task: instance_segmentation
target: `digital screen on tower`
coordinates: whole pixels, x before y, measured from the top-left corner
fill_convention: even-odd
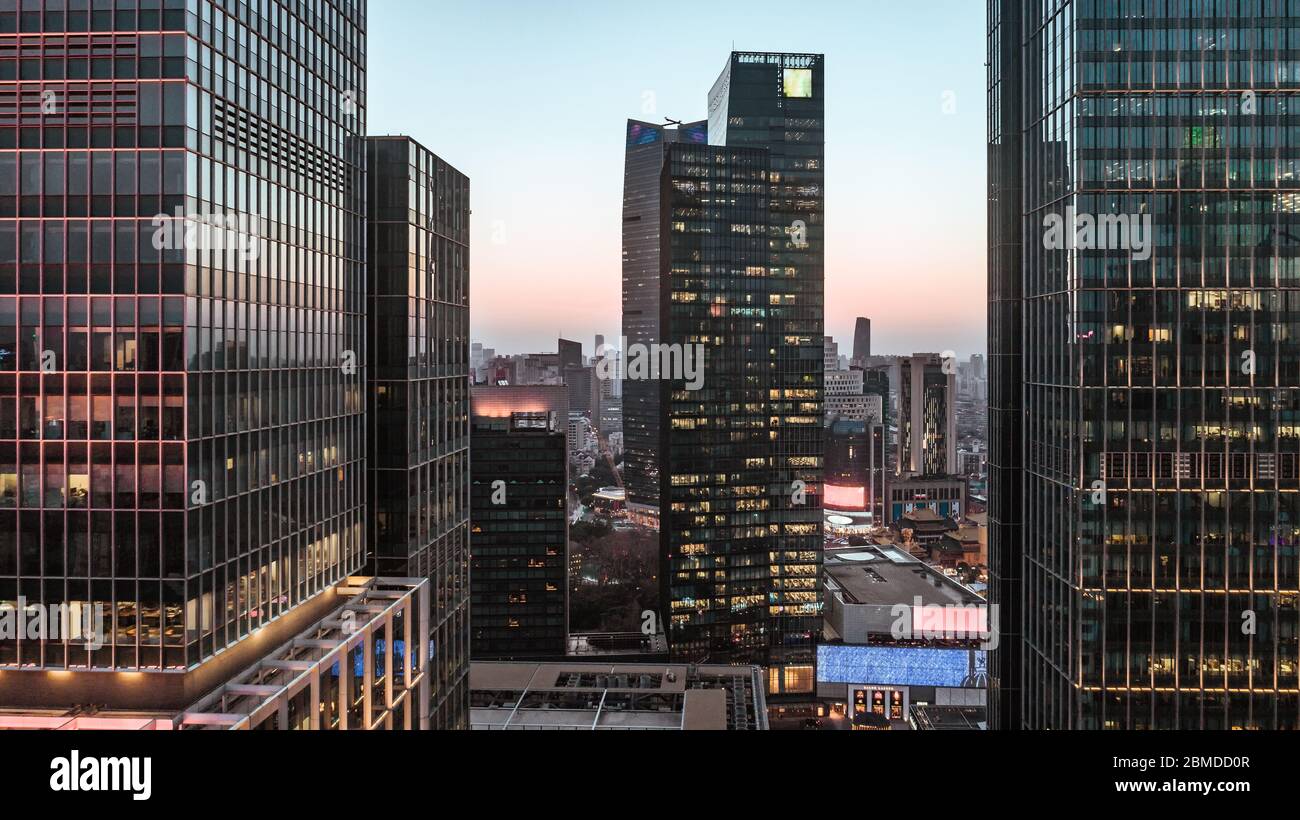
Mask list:
[[[813,70],[809,68],[792,69],[788,68],[783,70],[784,96],[788,98],[813,98]]]

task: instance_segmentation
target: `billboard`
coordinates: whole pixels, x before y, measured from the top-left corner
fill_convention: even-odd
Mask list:
[[[982,650],[823,644],[818,647],[817,675],[819,683],[839,683],[864,685],[927,686],[954,688],[985,688],[987,684],[987,653]]]

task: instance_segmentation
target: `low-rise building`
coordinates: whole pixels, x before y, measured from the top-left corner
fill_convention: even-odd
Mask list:
[[[472,730],[764,730],[768,728],[762,669],[756,667],[716,665],[622,664],[559,661],[547,663],[472,663],[470,674]]]
[[[823,640],[818,650],[817,693],[833,714],[843,714],[857,725],[856,716],[869,713],[889,720],[894,728],[906,728],[911,706],[918,704],[951,706],[985,706],[987,686],[987,640],[995,630],[996,618],[985,600],[966,587],[893,544],[828,549],[825,554],[825,617]]]

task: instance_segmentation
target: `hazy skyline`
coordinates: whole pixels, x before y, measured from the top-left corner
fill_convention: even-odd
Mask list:
[[[517,0],[378,0],[370,5],[369,133],[409,135],[472,178],[472,338],[504,352],[554,350],[558,335],[583,342],[588,351],[597,332],[616,342],[621,322],[621,219],[625,120],[704,119],[709,89],[734,49],[824,53],[827,67],[827,211],[826,332],[850,348],[855,316],[873,318],[873,353],[955,350],[964,357],[985,349],[985,7],[967,0],[938,0],[923,7],[882,2],[745,2],[618,4],[582,0],[563,6]]]

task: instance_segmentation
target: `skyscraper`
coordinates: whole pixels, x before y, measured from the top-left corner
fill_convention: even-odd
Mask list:
[[[860,316],[856,321],[854,340],[853,357],[854,361],[861,364],[871,357],[871,319]]]
[[[816,54],[733,52],[709,95],[709,141],[716,146],[762,148],[768,152],[769,173],[768,266],[766,328],[775,354],[769,364],[769,429],[773,474],[770,484],[773,517],[769,524],[768,604],[769,690],[773,695],[809,693],[815,689],[815,642],[821,630],[821,584],[808,582],[819,574],[822,545],[823,418],[824,254],[825,121],[824,57]]]
[[[196,687],[256,656],[257,645],[304,624],[331,596],[323,594],[364,566],[364,420],[362,355],[365,304],[364,235],[365,12],[363,3],[226,5],[169,3],[46,4],[44,14],[23,12],[22,34],[0,34],[0,44],[17,59],[23,81],[0,80],[0,93],[13,102],[0,125],[0,348],[18,353],[0,357],[0,602],[96,611],[106,616],[102,647],[73,639],[0,638],[0,667],[23,670],[4,674],[0,700],[117,703],[146,690],[154,705],[185,705]],[[88,29],[112,46],[88,45]]]
[[[992,672],[996,723],[1017,728],[1280,729],[1300,726],[1300,653],[1295,602],[1298,593],[1300,352],[1290,328],[1297,319],[1300,145],[1291,96],[1300,83],[1279,38],[1300,23],[1300,12],[1283,4],[1244,2],[1190,12],[1184,4],[1153,1],[1136,8],[1078,0],[1040,5],[1004,0],[990,4],[990,462],[992,588],[1005,628]]]
[[[668,146],[663,195],[666,204],[663,253],[670,270],[661,280],[663,304],[670,305],[662,330],[663,342],[695,351],[703,363],[703,380],[693,390],[683,376],[667,380],[660,449],[661,479],[662,598],[670,613],[668,636],[673,658],[689,662],[740,662],[741,657],[764,666],[770,653],[769,610],[772,501],[769,497],[772,450],[767,431],[770,338],[761,316],[766,275],[767,153],[759,149],[679,144]]]
[[[681,357],[699,349],[703,356],[702,379],[695,385],[677,375],[660,382],[659,487],[663,506],[661,532],[670,652],[678,660],[759,664],[768,669],[768,689],[774,695],[808,696],[815,688],[815,640],[820,627],[823,342],[822,295],[823,82],[820,55],[733,53],[710,95],[706,146],[698,137],[667,144],[657,207],[645,216],[660,219],[659,234],[659,338]]]
[[[622,304],[623,360],[660,342],[661,306],[661,279],[666,262],[661,255],[662,191],[666,146],[677,143],[707,144],[707,122],[688,123],[675,128],[628,120],[625,137],[625,171],[623,217]],[[624,478],[629,508],[642,520],[657,520],[659,513],[659,482],[660,418],[662,382],[642,379],[626,379],[623,386]]]
[[[1021,727],[1022,625],[1021,579],[1022,575],[1023,469],[1022,244],[1023,151],[1021,113],[1023,76],[1021,27],[1025,4],[1016,0],[993,0],[988,7],[988,109],[989,113],[988,182],[988,358],[989,374],[988,436],[989,605],[998,610],[998,649],[989,655],[989,723],[997,729],[1013,729]]]
[[[897,421],[899,429],[899,449],[897,473],[931,477],[955,474],[956,470],[956,387],[955,362],[936,354],[916,354],[899,360]]]
[[[432,583],[432,641],[440,676],[434,683],[431,726],[436,729],[468,728],[469,591],[469,267],[470,187],[468,178],[406,136],[367,139],[369,213],[367,223],[368,292],[367,401],[369,545],[371,574],[397,578],[428,578]]]

